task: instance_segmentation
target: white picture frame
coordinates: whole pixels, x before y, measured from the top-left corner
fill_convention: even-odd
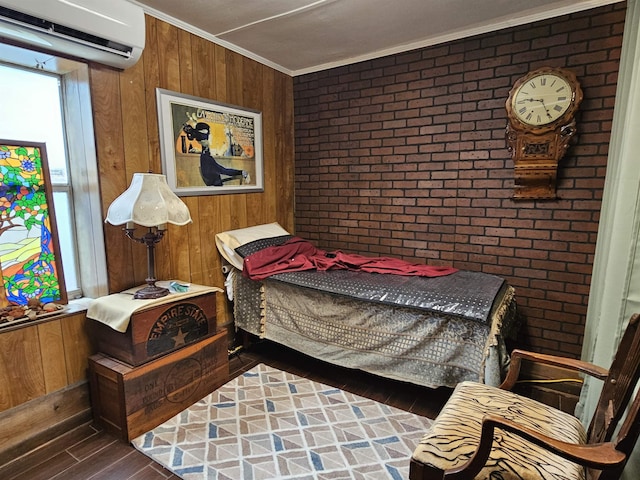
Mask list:
[[[169,186],[178,196],[188,196],[259,192],[264,190],[262,135],[262,115],[259,111],[221,103],[202,98],[158,88],[156,90],[162,167]]]

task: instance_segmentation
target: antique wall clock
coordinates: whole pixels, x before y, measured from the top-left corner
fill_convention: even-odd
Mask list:
[[[514,161],[515,184],[513,199],[555,199],[558,162],[563,157],[576,130],[575,114],[582,99],[582,91],[575,75],[569,70],[551,67],[544,67],[528,73],[516,81],[510,91],[506,104],[508,122],[506,130],[507,146]]]

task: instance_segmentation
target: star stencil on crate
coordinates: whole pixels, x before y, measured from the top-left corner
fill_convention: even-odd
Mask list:
[[[171,338],[175,341],[174,346],[180,346],[185,345],[185,339],[187,335],[182,330],[182,328],[180,328],[176,336],[175,336]]]

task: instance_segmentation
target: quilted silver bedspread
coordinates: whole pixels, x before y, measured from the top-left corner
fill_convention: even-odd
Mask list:
[[[513,289],[502,282],[496,292],[475,312],[486,318],[463,318],[459,313],[448,311],[447,305],[457,303],[453,293],[449,298],[437,300],[445,307],[441,311],[360,299],[268,279],[261,282],[249,280],[237,274],[234,281],[234,314],[237,327],[320,359],[350,368],[355,368],[379,375],[430,387],[447,386],[452,387],[464,380],[473,380],[495,385],[500,382],[505,367],[506,351],[502,337],[514,325],[515,307]],[[379,285],[381,294],[387,286]]]
[[[347,296],[362,300],[431,311],[487,323],[490,319],[490,314],[495,299],[505,282],[503,278],[492,275],[469,271],[462,271],[439,277],[406,276],[387,274],[374,274],[358,271],[334,270],[332,271],[308,271],[283,273],[271,276],[270,279],[334,294]]]

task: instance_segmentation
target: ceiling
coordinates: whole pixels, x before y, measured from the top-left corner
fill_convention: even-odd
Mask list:
[[[346,0],[130,0],[144,8],[145,12],[293,76],[432,45],[474,35],[614,3],[621,0]]]

